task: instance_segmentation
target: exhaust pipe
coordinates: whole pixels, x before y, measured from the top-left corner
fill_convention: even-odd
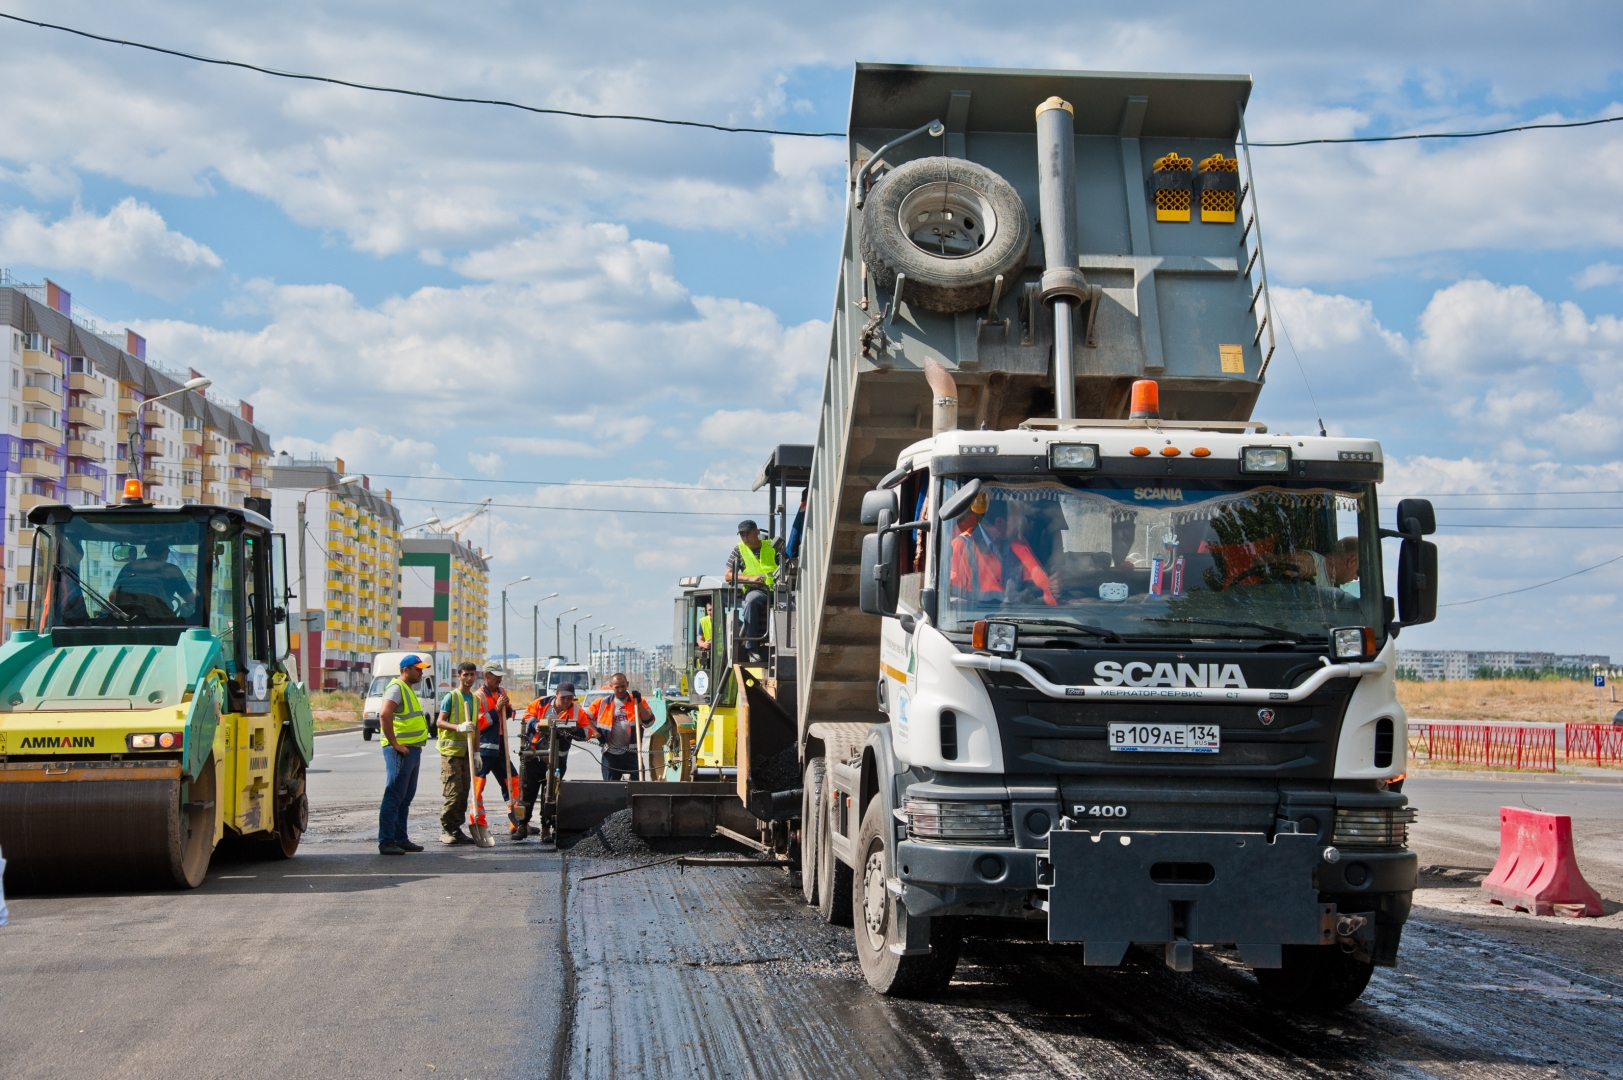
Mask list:
[[[1077,219],[1075,173],[1074,110],[1070,104],[1058,97],[1051,97],[1036,108],[1039,167],[1039,206],[1046,268],[1041,281],[1041,299],[1053,308],[1055,344],[1055,410],[1057,419],[1075,419],[1074,320],[1079,305],[1088,298],[1087,284],[1077,265]]]
[[[924,364],[925,376],[933,394],[932,435],[938,435],[945,431],[957,429],[958,423],[958,400],[956,383],[949,371],[941,364],[932,358],[926,358]]]

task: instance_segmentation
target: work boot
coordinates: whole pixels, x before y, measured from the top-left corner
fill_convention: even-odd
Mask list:
[[[475,842],[459,827],[454,832],[442,831],[441,842],[447,845],[471,845]]]
[[[420,852],[425,850],[423,846],[415,843],[408,840],[399,845],[404,852]]]
[[[402,855],[406,852],[403,848],[392,842],[388,842],[380,843],[379,848],[380,854],[387,855]]]

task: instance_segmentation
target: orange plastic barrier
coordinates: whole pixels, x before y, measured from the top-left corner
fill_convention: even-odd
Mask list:
[[[1553,725],[1472,725],[1409,723],[1409,756],[1418,762],[1432,760],[1455,763],[1470,763],[1532,771],[1555,771],[1556,730]]]
[[[1567,723],[1565,727],[1565,752],[1567,762],[1592,763],[1596,766],[1623,763],[1623,725]]]
[[[1500,807],[1501,843],[1497,864],[1481,886],[1491,902],[1538,915],[1597,916],[1604,914],[1600,896],[1584,879],[1576,863],[1570,817],[1520,808]]]

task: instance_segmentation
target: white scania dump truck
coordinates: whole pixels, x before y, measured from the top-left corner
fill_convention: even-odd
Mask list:
[[[1375,966],[1394,963],[1417,875],[1403,794],[1406,717],[1395,696],[1394,638],[1401,627],[1434,618],[1437,577],[1431,505],[1399,502],[1394,530],[1380,526],[1381,447],[1370,439],[1276,433],[1250,418],[1273,347],[1260,234],[1242,134],[1248,77],[987,70],[860,64],[856,71],[849,129],[850,192],[830,354],[793,595],[795,710],[805,776],[800,853],[805,893],[832,920],[852,920],[864,974],[882,994],[927,994],[950,979],[963,936],[1017,935],[1080,944],[1080,962],[1114,967],[1135,944],[1188,971],[1197,945],[1233,948],[1274,1001],[1332,1008],[1357,998]]]

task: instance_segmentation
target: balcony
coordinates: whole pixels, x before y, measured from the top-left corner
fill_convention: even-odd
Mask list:
[[[61,394],[42,386],[25,385],[21,389],[21,400],[27,403],[39,405],[58,410],[62,408],[63,398]]]
[[[96,461],[104,461],[106,452],[104,448],[98,444],[84,440],[68,439],[66,443],[66,452],[69,456],[83,458]]]
[[[69,489],[92,493],[100,496],[104,491],[104,482],[101,478],[86,474],[74,473],[67,476],[66,481]]]
[[[251,497],[262,499],[270,499],[272,496],[271,490],[263,487],[252,487],[249,493]]]
[[[105,429],[107,421],[106,414],[99,409],[88,407],[77,407],[69,407],[66,411],[66,423],[71,424],[81,425],[99,430]]]
[[[228,481],[231,477],[230,469],[221,466],[209,465],[202,470],[204,480],[213,483],[220,483]]]
[[[251,459],[248,454],[233,452],[227,455],[227,462],[231,467],[247,469],[251,467]]]
[[[99,397],[106,397],[107,385],[104,379],[84,373],[70,373],[67,377],[68,387],[73,390],[89,392]]]
[[[20,426],[20,436],[25,440],[39,441],[54,446],[62,446],[64,439],[63,433],[60,429],[34,422],[23,422]]]
[[[200,502],[205,505],[220,506],[226,506],[228,503],[226,496],[212,491],[205,490],[200,498]]]
[[[18,470],[23,476],[59,479],[63,476],[63,466],[61,462],[41,457],[22,457],[19,462]]]
[[[117,409],[120,414],[129,414],[134,413],[143,401],[130,394],[121,385],[117,400]]]
[[[147,469],[142,472],[143,484],[148,487],[165,485],[167,481],[164,473],[158,470],[151,469]]]
[[[183,429],[181,441],[184,445],[200,447],[203,442],[203,432],[199,429],[189,429]]]
[[[63,373],[63,366],[60,360],[45,352],[33,350],[23,350],[23,365],[26,370],[46,372],[61,377]]]
[[[201,501],[203,494],[201,486],[197,484],[183,484],[181,490],[182,499],[187,499]]]
[[[250,482],[245,478],[233,476],[225,480],[229,491],[235,492],[246,493],[250,490]]]
[[[23,492],[18,495],[17,500],[18,509],[25,514],[37,506],[61,504],[61,500],[53,495],[46,495],[29,492]]]

